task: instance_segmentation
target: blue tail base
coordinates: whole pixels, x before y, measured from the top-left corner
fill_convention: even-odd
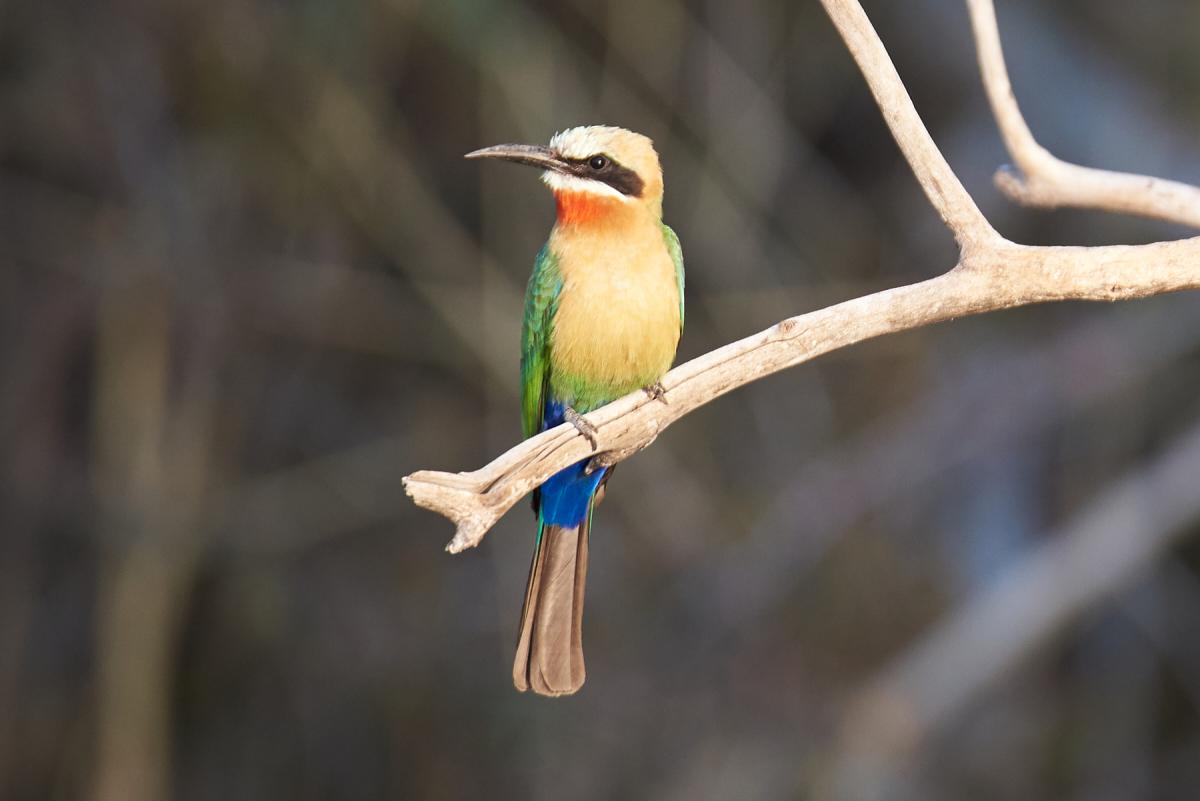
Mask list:
[[[608,468],[597,469],[590,474],[585,473],[589,459],[585,459],[559,471],[542,484],[538,492],[539,498],[538,502],[541,519],[545,524],[571,528],[581,525],[588,516],[591,500]],[[542,430],[546,430],[565,422],[565,408],[563,404],[551,401],[546,404],[543,416]]]

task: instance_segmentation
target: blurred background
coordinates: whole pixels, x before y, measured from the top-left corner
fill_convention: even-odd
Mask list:
[[[552,222],[552,201],[531,169],[463,161],[465,151],[500,142],[543,142],[565,126],[608,122],[651,135],[666,167],[665,218],[681,236],[689,273],[682,361],[804,311],[941,273],[957,252],[899,155],[857,71],[817,3],[347,0],[110,1],[0,2],[0,800],[818,798],[869,785],[880,799],[1195,799],[1200,757],[1200,296],[1180,295],[1114,305],[1060,304],[973,318],[862,344],[741,389],[686,417],[618,471],[594,528],[585,633],[589,680],[576,698],[548,700],[514,692],[509,673],[535,522],[520,503],[474,552],[446,555],[451,525],[406,500],[399,479],[417,469],[474,470],[518,441],[518,339],[523,283]],[[1011,1],[998,10],[1014,86],[1036,136],[1056,154],[1076,162],[1200,182],[1200,5],[1182,0],[1129,4],[1115,0]],[[867,8],[936,141],[999,231],[1031,244],[1135,243],[1189,235],[1180,227],[1090,212],[1024,210],[991,188],[991,171],[1007,160],[980,88],[962,2],[867,2]]]

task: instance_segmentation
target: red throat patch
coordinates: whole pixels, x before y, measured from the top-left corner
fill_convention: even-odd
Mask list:
[[[556,191],[555,195],[558,221],[560,225],[584,225],[603,221],[610,218],[621,204],[620,200],[587,192]]]

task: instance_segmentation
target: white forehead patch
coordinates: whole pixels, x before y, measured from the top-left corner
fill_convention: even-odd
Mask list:
[[[581,126],[558,132],[550,139],[549,147],[564,156],[570,158],[581,159],[604,152],[612,138],[622,133],[621,129],[608,126]]]
[[[613,187],[601,181],[582,178],[551,171],[544,171],[542,175],[542,181],[555,191],[572,192],[579,192],[615,198],[625,202],[630,202],[634,199],[625,195]]]

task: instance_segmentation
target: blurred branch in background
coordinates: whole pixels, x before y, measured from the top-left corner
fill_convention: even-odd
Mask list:
[[[178,208],[173,182],[177,163],[147,142],[169,113],[162,86],[142,87],[134,77],[160,57],[156,43],[143,40],[122,48],[115,35],[122,22],[100,35],[114,60],[92,77],[116,180],[125,188],[128,206],[110,209],[93,235],[94,260],[107,268],[96,294],[91,413],[90,478],[99,517],[96,528],[98,551],[95,652],[94,721],[96,742],[88,796],[94,801],[160,801],[171,796],[172,697],[181,627],[208,541],[199,525],[210,485],[217,473],[212,459],[218,443],[214,426],[225,320],[218,314],[207,314],[202,323],[177,314],[175,292],[187,281],[186,266],[204,252],[197,215],[183,215],[171,225]],[[211,278],[191,287],[197,297],[211,292]],[[185,257],[171,253],[182,242],[197,243]],[[175,227],[175,239],[166,242],[159,232]]]
[[[851,703],[840,752],[833,798],[869,800],[902,797],[904,767],[923,741],[935,736],[983,694],[1087,610],[1109,599],[1147,570],[1189,531],[1188,524],[1200,517],[1200,495],[1195,484],[1200,473],[1200,423],[1181,434],[1164,453],[1100,491],[1088,506],[976,597],[971,598],[932,631],[908,648]]]

